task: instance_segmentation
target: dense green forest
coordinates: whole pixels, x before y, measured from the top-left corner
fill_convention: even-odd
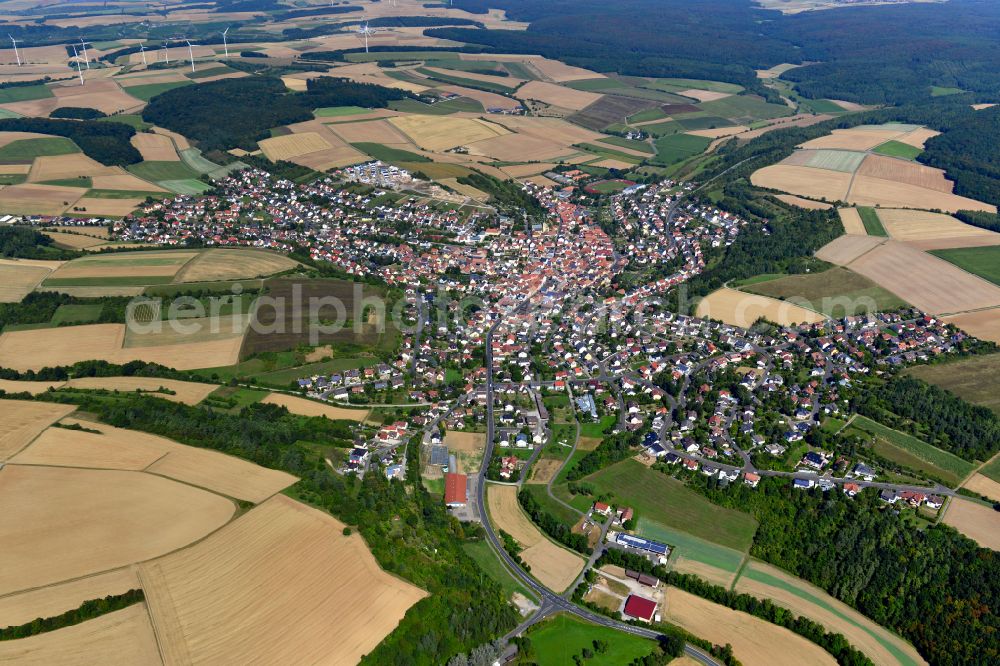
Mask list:
[[[65,120],[23,117],[0,119],[0,131],[11,131],[32,132],[66,137],[73,141],[89,157],[107,166],[124,166],[137,163],[142,160],[141,154],[130,142],[131,138],[136,132],[134,128],[123,123],[80,120]]]
[[[389,481],[376,467],[361,480],[335,474],[323,460],[323,453],[308,442],[324,442],[326,446],[351,447],[355,423],[297,416],[276,405],[255,404],[234,415],[133,394],[99,395],[77,392],[44,393],[39,399],[73,403],[111,425],[157,434],[190,445],[213,449],[298,476],[301,480],[287,491],[290,496],[332,513],[347,524],[356,526],[381,566],[432,593],[409,610],[397,629],[364,659],[362,663],[398,666],[443,664],[455,653],[467,652],[516,626],[518,615],[495,582],[480,569],[461,547],[465,541],[482,537],[482,528],[475,524],[464,525],[448,515],[442,502],[424,489],[420,479],[418,439],[409,442],[407,482]]]
[[[58,107],[49,114],[50,118],[62,119],[91,120],[99,118],[107,117],[107,114],[99,110],[87,107]]]
[[[142,589],[133,589],[121,594],[110,595],[103,598],[84,601],[79,607],[53,617],[39,618],[25,624],[6,627],[0,627],[0,641],[19,639],[28,637],[74,625],[103,615],[117,611],[144,600],[144,594]]]
[[[256,142],[268,136],[271,128],[312,119],[312,112],[315,108],[334,106],[359,106],[367,108],[384,108],[389,101],[403,99],[408,93],[375,85],[354,83],[345,79],[326,77],[309,80],[307,92],[290,92],[279,78],[260,76],[235,79],[227,79],[171,89],[153,98],[143,112],[144,120],[180,133],[197,142],[203,151],[226,150],[237,147],[256,151]]]
[[[721,489],[699,474],[690,483],[717,504],[752,513],[760,522],[750,554],[802,577],[908,639],[931,664],[943,666],[998,663],[1000,653],[1000,553],[982,547],[948,526],[934,525],[919,530],[882,503],[873,489],[850,499],[838,492],[794,490],[785,479],[764,479],[756,490],[739,483]]]
[[[946,390],[909,376],[895,376],[887,382],[867,386],[851,399],[851,409],[891,427],[911,434],[969,461],[987,461],[1000,447],[1000,420],[993,411],[986,407],[970,404]]]
[[[781,63],[818,63],[792,70],[783,76],[799,84],[800,91],[808,97],[841,99],[869,104],[896,104],[930,97],[931,85],[969,90],[995,98],[1000,96],[1000,51],[995,46],[1000,23],[1000,6],[991,0],[951,0],[945,3],[858,7],[786,15],[758,8],[751,0],[624,0],[610,4],[601,0],[457,0],[456,6],[481,14],[487,8],[503,8],[511,19],[531,22],[527,31],[448,28],[433,30],[427,34],[494,47],[499,52],[539,53],[598,71],[644,76],[685,76],[729,81],[753,88],[758,85],[753,70]]]
[[[54,259],[58,260],[71,259],[81,255],[77,252],[65,250],[55,247],[51,238],[30,228],[14,226],[0,227],[0,257],[35,259]]]

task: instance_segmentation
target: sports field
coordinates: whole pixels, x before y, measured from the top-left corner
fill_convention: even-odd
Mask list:
[[[857,415],[845,434],[850,434],[853,429],[875,437],[874,449],[877,454],[907,467],[934,475],[954,486],[971,473],[976,465],[914,437],[887,427],[866,417]]]
[[[593,651],[593,641],[598,640],[605,641],[608,646],[606,651],[595,655],[584,662],[589,666],[616,666],[632,663],[636,659],[650,654],[656,646],[652,641],[601,626],[588,623],[573,616],[560,613],[531,628],[527,635],[531,642],[537,663],[554,666],[575,666],[574,657],[579,656],[585,647]]]
[[[336,662],[355,663],[394,629],[408,609],[427,593],[381,570],[360,535],[344,535],[344,525],[330,515],[279,495],[249,512],[201,542],[157,560],[140,565],[140,577],[165,663],[317,663],[336,655]],[[219,632],[218,626],[239,627],[241,631]]]
[[[599,491],[609,493],[625,504],[634,507],[642,517],[717,544],[742,552],[749,548],[757,526],[756,520],[749,514],[714,505],[702,495],[688,488],[681,482],[646,466],[635,460],[627,459],[586,477]]]

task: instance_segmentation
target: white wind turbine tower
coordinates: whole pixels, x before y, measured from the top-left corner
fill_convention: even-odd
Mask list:
[[[90,69],[89,63],[89,59],[86,48],[88,43],[84,41],[82,37],[80,42],[85,63],[88,70]]]
[[[224,44],[224,48],[225,56],[227,59],[229,58],[227,40],[227,33],[230,28],[228,26],[222,33]]]
[[[81,86],[85,85],[84,84],[84,80],[78,52],[75,45],[71,45],[73,49],[74,55],[74,59],[76,63],[80,80]]]
[[[164,55],[166,64],[169,64],[169,47],[168,49],[169,43],[165,40],[163,43],[162,47],[164,51]]]
[[[368,40],[371,35],[375,34],[375,29],[370,27],[367,21],[362,25],[364,26],[359,26],[358,34],[364,37],[365,43],[365,52],[368,53],[369,51],[369,45]]]
[[[19,53],[17,47],[18,40],[14,39],[9,33],[8,36],[11,40],[13,45],[14,50],[17,64],[20,67],[22,64],[20,60]]]
[[[144,44],[140,42],[139,45],[143,63],[144,65],[148,65],[147,64],[145,53],[145,49]]]
[[[193,50],[191,42],[186,38],[184,39],[189,49],[189,60],[191,67],[192,72],[195,72],[195,67],[193,59]]]

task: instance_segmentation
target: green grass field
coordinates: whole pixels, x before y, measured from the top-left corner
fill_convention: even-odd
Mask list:
[[[173,276],[116,276],[114,277],[86,277],[64,278],[51,278],[43,281],[42,286],[49,287],[90,286],[142,286],[171,283]]]
[[[120,190],[92,189],[85,195],[90,198],[111,199],[125,199],[153,197],[154,198],[163,198],[169,195],[162,192],[146,191]]]
[[[655,78],[644,86],[670,91],[694,89],[733,94],[737,94],[743,90],[743,87],[736,84],[716,81],[680,78]]]
[[[798,101],[802,110],[816,113],[827,114],[840,114],[845,112],[845,109],[830,100],[822,99],[807,99],[803,98]]]
[[[23,117],[23,115],[13,111],[6,109],[0,109],[0,119],[6,119]]]
[[[602,438],[604,431],[612,426],[618,418],[615,414],[610,414],[603,417],[597,423],[585,422],[581,422],[580,431],[580,436],[588,438]]]
[[[858,206],[857,209],[867,234],[871,236],[887,237],[888,235],[877,214],[877,212],[874,208]]]
[[[615,136],[610,136],[605,138],[599,139],[599,143],[605,143],[611,145],[652,154],[655,152],[652,146],[648,143],[644,141],[633,140]]]
[[[641,130],[654,137],[659,137],[681,133],[686,130],[679,122],[672,120],[666,120],[668,121],[641,126]]]
[[[462,165],[440,162],[420,162],[401,161],[393,163],[411,172],[419,171],[433,179],[452,178],[458,178],[471,174],[472,170]]]
[[[348,53],[344,55],[346,61],[356,63],[386,60],[405,62],[423,61],[439,59],[458,58],[458,54],[453,52],[437,51],[388,51],[384,52],[356,53]]]
[[[668,117],[666,113],[661,109],[657,107],[644,110],[626,118],[629,123],[640,123],[662,119]]]
[[[50,88],[44,85],[34,85],[30,86],[17,86],[8,88],[0,89],[0,103],[8,103],[49,98],[54,96]]]
[[[211,66],[191,72],[185,73],[185,77],[195,80],[232,73],[237,71],[223,65],[218,66]]]
[[[985,247],[977,247],[941,250],[932,250],[931,253],[967,271],[983,278],[995,284],[1000,285],[1000,246],[989,246]]]
[[[78,187],[91,188],[92,184],[92,179],[87,176],[80,176],[75,178],[53,179],[55,180],[42,181],[41,184],[68,187]]]
[[[246,407],[259,402],[269,395],[269,391],[239,387],[221,386],[211,393],[204,399],[203,404],[218,408],[224,403],[228,404],[233,402],[233,406],[226,411],[237,412]]]
[[[527,483],[522,486],[522,490],[527,492],[534,497],[545,510],[555,518],[566,525],[571,527],[580,521],[580,515],[552,499],[547,493],[545,484],[537,484]]]
[[[462,547],[487,575],[499,584],[508,598],[516,593],[520,593],[530,598],[535,598],[534,594],[530,592],[508,572],[496,554],[485,540],[464,543]],[[443,495],[443,478],[441,482],[442,490],[438,493]]]
[[[945,389],[974,404],[985,406],[1000,415],[1000,352],[986,355],[975,356],[946,363],[911,367],[905,373]]]
[[[501,84],[489,81],[468,78],[455,75],[444,74],[440,72],[433,71],[424,67],[419,67],[416,71],[434,80],[450,84],[458,85],[474,89],[480,89],[501,94],[509,94],[515,91],[516,87]]]
[[[52,325],[57,326],[65,324],[76,324],[91,323],[97,321],[100,317],[103,309],[103,305],[99,303],[93,304],[62,305],[57,308],[51,320]]]
[[[77,153],[81,151],[70,139],[62,137],[46,137],[42,138],[33,138],[14,141],[0,148],[0,161],[28,161],[41,156],[53,156]]]
[[[831,317],[838,318],[869,312],[894,310],[907,306],[903,300],[866,278],[843,267],[836,267],[817,273],[780,276],[741,286],[744,291],[780,299],[803,299],[805,306]]]
[[[766,282],[788,277],[788,274],[775,274],[764,274],[730,282],[730,287],[742,287],[751,286]]]
[[[728,118],[738,124],[747,124],[751,122],[792,115],[793,109],[783,104],[775,104],[769,103],[758,97],[749,95],[734,95],[730,97],[699,104],[699,108],[709,114]]]
[[[602,77],[603,78],[583,79],[565,82],[565,86],[569,88],[577,90],[594,92],[607,91],[618,91],[633,87],[626,82],[618,79]]]
[[[749,514],[715,505],[699,493],[686,487],[684,483],[652,469],[632,459],[628,459],[586,477],[600,492],[611,493],[624,503],[635,507],[641,517],[731,549],[744,552],[750,547],[758,522]]]
[[[670,134],[656,139],[654,144],[658,154],[649,161],[655,164],[666,166],[676,163],[703,152],[707,149],[711,142],[710,138],[681,134]]]
[[[502,65],[513,77],[526,80],[535,80],[539,77],[526,66],[522,63],[518,62],[503,62]]]
[[[952,87],[931,86],[930,91],[932,97],[950,96],[951,95],[960,94],[967,91],[960,88]]]
[[[412,152],[383,145],[383,144],[367,142],[358,142],[350,145],[378,160],[392,164],[397,164],[402,162],[415,163],[428,163],[432,161],[429,158]]]
[[[180,81],[176,82],[170,82],[136,85],[124,89],[128,94],[147,102],[153,97],[169,90],[187,85],[194,85],[193,81]]]
[[[181,161],[146,161],[126,167],[128,171],[143,179],[154,182],[168,180],[196,179],[199,175],[197,171],[189,167]]]
[[[534,626],[527,634],[534,652],[534,662],[548,666],[575,666],[574,657],[579,655],[585,647],[593,650],[593,641],[598,639],[608,642],[608,650],[585,661],[587,666],[618,666],[630,663],[634,660],[652,653],[656,645],[651,641],[609,628],[591,624],[566,614],[559,614]]]
[[[209,185],[201,181],[194,178],[189,178],[185,179],[170,179],[159,181],[158,184],[178,194],[200,194],[210,189]]]
[[[846,434],[856,430],[876,436],[875,452],[881,456],[915,470],[937,476],[955,486],[975,468],[974,464],[907,434],[894,430],[863,416],[857,416],[845,432]]]
[[[619,180],[608,180],[590,184],[586,189],[595,191],[600,194],[611,194],[620,192],[629,186],[629,183]]]
[[[685,532],[667,527],[644,516],[640,516],[636,532],[641,536],[673,546],[675,554],[688,560],[696,561],[729,573],[736,574],[740,567],[744,556],[743,552],[719,545],[693,536]]]
[[[179,154],[183,163],[191,169],[195,171],[199,174],[209,173],[219,169],[219,165],[204,158],[198,148],[189,148],[180,151]]]
[[[888,156],[901,158],[909,160],[913,160],[924,151],[921,149],[898,141],[892,140],[873,148],[872,152]]]
[[[317,117],[340,117],[356,115],[368,113],[369,109],[356,106],[340,106],[336,107],[325,107],[315,109],[313,113]]]
[[[23,183],[27,180],[27,174],[0,174],[0,185],[11,185]]]
[[[995,481],[1000,482],[1000,458],[995,458],[993,461],[983,466],[978,473],[980,473]]]

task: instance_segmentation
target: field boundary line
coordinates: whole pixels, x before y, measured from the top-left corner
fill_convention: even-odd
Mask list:
[[[158,654],[162,664],[166,665],[163,647],[160,636],[161,632],[158,627],[154,614],[147,599],[145,599],[147,587],[147,584],[144,578],[142,567],[134,564],[136,577],[144,594],[144,599],[143,603],[146,608],[147,615],[149,619],[152,631],[157,648]],[[164,593],[169,595],[169,591],[164,588]]]
[[[28,593],[42,590],[57,586],[63,585],[96,577],[105,575],[110,573],[132,568],[135,564],[127,564],[111,569],[90,573],[75,577],[42,585],[13,591],[0,594],[0,600]]]
[[[54,423],[60,421],[64,418],[76,412],[77,408],[63,416],[53,420],[50,424],[43,428],[23,446],[19,449],[6,457],[2,462],[6,464],[10,464],[11,459],[27,450],[37,439],[43,433],[52,427]]]
[[[751,558],[748,551],[744,555],[739,568],[738,568],[730,587],[730,591],[735,591],[736,586],[750,562]]]

